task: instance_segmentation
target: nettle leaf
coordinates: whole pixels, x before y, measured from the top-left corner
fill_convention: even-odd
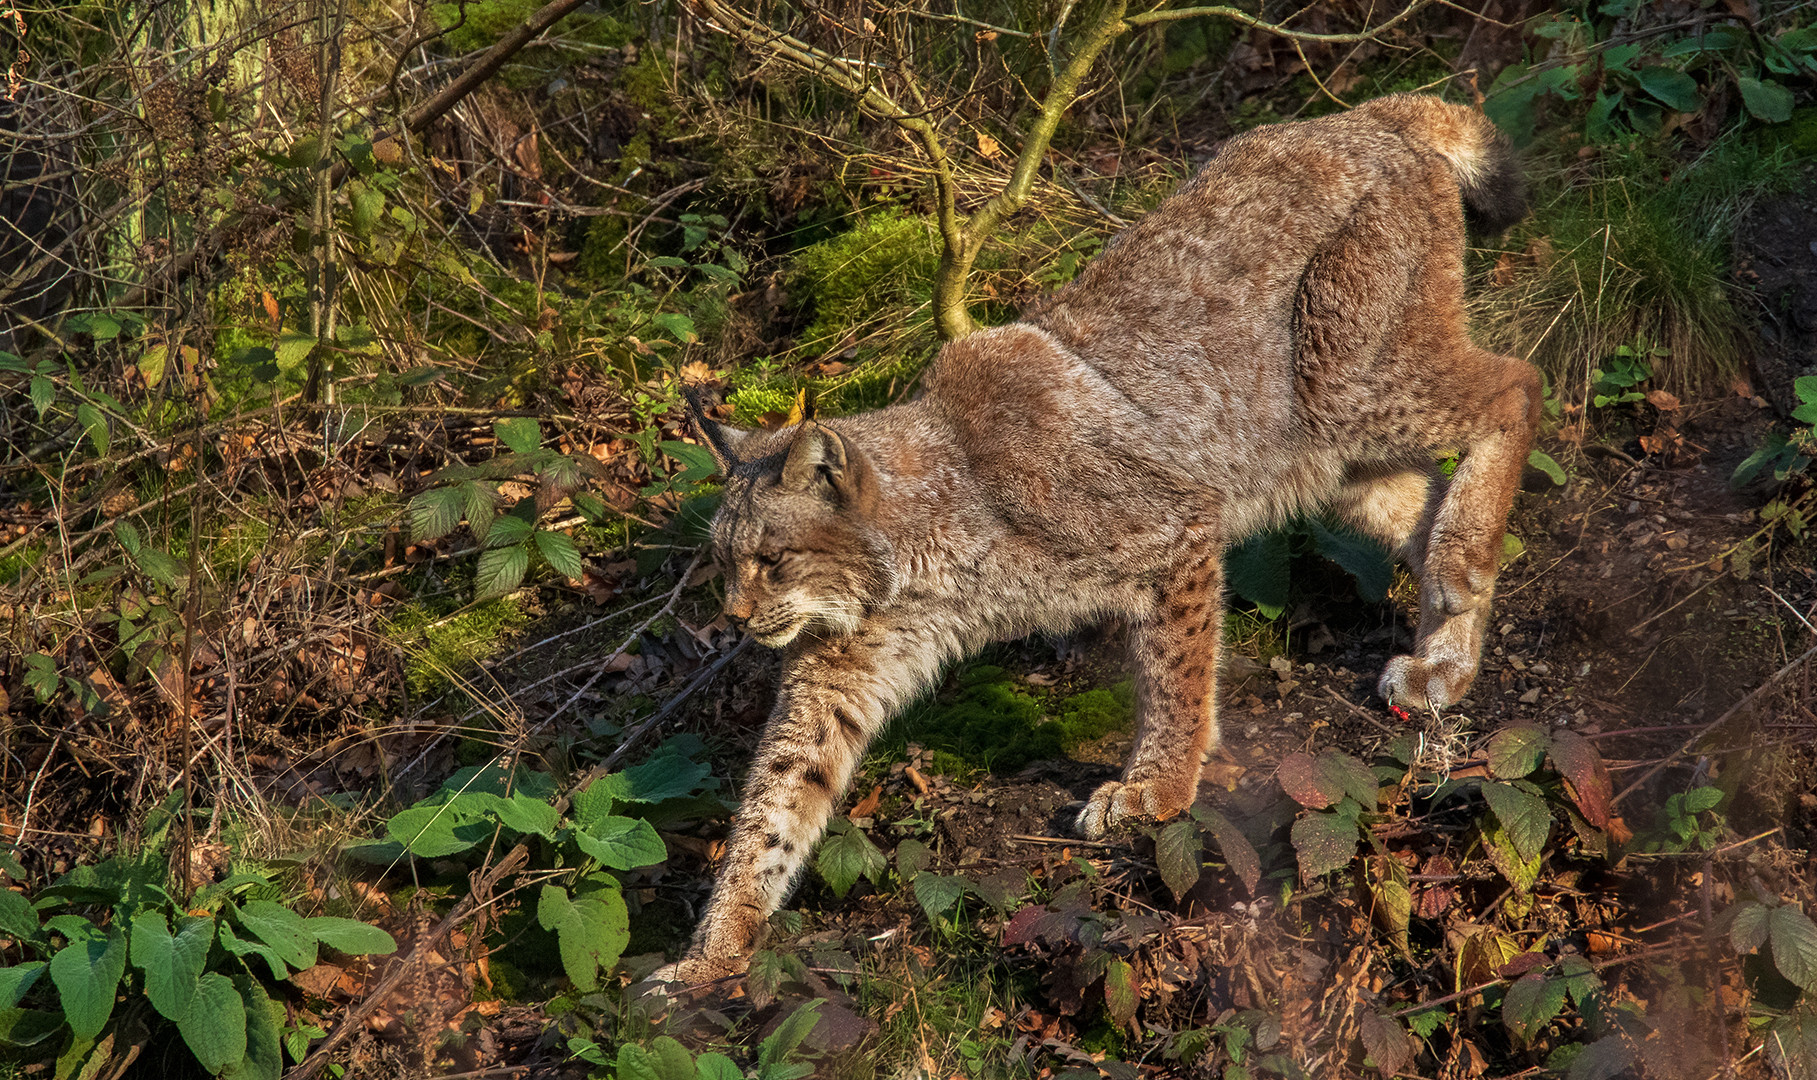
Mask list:
[[[652,804],[689,795],[697,790],[710,772],[710,765],[675,753],[664,753],[652,759],[601,779],[598,784],[611,784],[607,791],[614,798],[623,802]]]
[[[1560,464],[1548,454],[1538,449],[1533,449],[1528,456],[1528,464],[1543,473],[1557,485],[1562,486],[1568,482],[1568,476]]]
[[[1336,810],[1304,812],[1293,824],[1290,837],[1297,854],[1302,879],[1309,881],[1347,865],[1355,853],[1360,840],[1359,829],[1359,809],[1354,803],[1344,802]]]
[[[275,950],[255,939],[243,939],[235,934],[231,925],[223,922],[217,924],[218,938],[223,948],[231,954],[239,957],[256,956],[265,959],[272,971],[274,979],[281,980],[287,977],[290,972],[280,956]]]
[[[527,545],[518,544],[508,547],[495,547],[481,553],[476,566],[475,587],[475,601],[496,598],[512,592],[520,585],[527,570],[529,557]],[[516,519],[500,518],[500,523]],[[495,536],[499,529],[494,529]]]
[[[682,313],[659,312],[651,316],[651,321],[683,344],[689,344],[699,340],[693,319]]]
[[[48,965],[42,961],[29,961],[0,969],[0,1011],[12,1009],[22,1000],[46,969]],[[0,1034],[0,1041],[4,1041],[4,1036]]]
[[[413,805],[387,821],[387,832],[391,839],[402,845],[410,854],[423,858],[441,858],[467,851],[485,841],[493,832],[492,823],[473,811],[472,804]]]
[[[844,818],[835,818],[829,827],[828,834],[820,845],[816,863],[817,870],[838,897],[844,897],[861,876],[876,883],[887,869],[887,861],[869,837]]]
[[[1574,732],[1561,729],[1551,736],[1550,755],[1555,769],[1564,777],[1567,794],[1577,806],[1584,819],[1597,828],[1606,828],[1610,820],[1614,793],[1609,775],[1601,755],[1588,740]]]
[[[101,929],[88,924],[80,928],[64,923],[58,928],[70,941],[53,956],[47,968],[58,991],[64,1014],[76,1038],[83,1041],[95,1038],[105,1026],[114,1006],[117,989],[126,967],[128,950],[125,936],[112,927]]]
[[[304,332],[295,330],[286,330],[280,334],[272,349],[276,364],[280,371],[287,373],[294,371],[307,359],[317,343],[315,338]]]
[[[1649,66],[1636,71],[1637,80],[1646,92],[1672,109],[1682,112],[1694,112],[1702,107],[1703,101],[1694,78],[1673,68],[1664,66]]]
[[[229,1066],[241,1062],[247,1050],[247,1011],[241,996],[227,976],[217,972],[210,972],[201,977],[190,1005],[181,1016],[175,1018],[179,1032],[207,1074],[216,1075]]]
[[[705,481],[718,472],[718,467],[709,450],[697,445],[670,440],[660,443],[663,452],[683,465],[683,469],[672,476],[673,480],[684,483],[699,483]]]
[[[110,444],[110,432],[108,420],[103,412],[97,406],[87,403],[79,404],[76,412],[77,420],[94,445],[98,454],[106,457]]]
[[[1196,823],[1189,819],[1167,824],[1155,834],[1155,854],[1158,871],[1177,901],[1197,883],[1203,869],[1201,837]]]
[[[1226,863],[1242,882],[1247,892],[1253,897],[1260,881],[1261,871],[1259,854],[1246,835],[1221,813],[1208,807],[1195,804],[1190,811],[1193,817],[1211,832]]]
[[[1356,584],[1359,595],[1368,602],[1379,602],[1385,598],[1392,583],[1393,563],[1387,550],[1373,540],[1344,528],[1331,528],[1316,519],[1308,519],[1306,525],[1314,540],[1314,546],[1319,554],[1337,564],[1351,575]]]
[[[542,887],[537,914],[539,924],[546,930],[556,933],[564,970],[577,989],[589,992],[598,986],[598,973],[615,965],[629,939],[627,910],[621,894],[615,889],[602,890],[580,899],[571,899],[564,889],[550,884]]]
[[[967,891],[967,881],[962,877],[922,872],[915,876],[912,883],[912,889],[918,902],[931,922],[936,922],[939,916],[959,902]]]
[[[569,579],[579,580],[585,575],[585,563],[571,538],[562,533],[550,531],[538,531],[534,534],[535,542],[544,559],[556,572]]]
[[[7,889],[0,889],[0,933],[25,941],[38,939],[40,928],[39,916],[32,903],[20,894]]]
[[[1500,729],[1489,739],[1486,749],[1489,769],[1492,775],[1505,780],[1517,779],[1528,775],[1538,768],[1551,742],[1551,735],[1545,728],[1531,724],[1518,724]]]
[[[266,944],[288,965],[297,971],[309,968],[316,963],[316,939],[308,930],[301,915],[283,905],[272,901],[254,900],[234,908],[238,923]]]
[[[196,994],[214,936],[214,919],[184,917],[175,936],[171,933],[163,913],[144,910],[132,919],[130,956],[132,964],[145,973],[144,989],[147,998],[166,1019],[180,1020],[190,1008]]]
[[[574,834],[575,843],[588,855],[610,869],[629,870],[661,863],[667,859],[666,847],[652,825],[645,819],[606,815],[585,829],[577,829]]]
[[[1552,827],[1551,812],[1544,799],[1511,784],[1491,782],[1481,785],[1484,796],[1513,846],[1516,855],[1523,861],[1536,859],[1542,853]]]
[[[913,880],[932,860],[932,852],[923,842],[911,838],[900,841],[896,849],[896,863],[898,877],[905,882]]]
[[[1522,1043],[1528,1043],[1563,1010],[1567,995],[1564,980],[1550,979],[1534,971],[1519,978],[1508,990],[1503,1000],[1502,1013],[1504,1023],[1512,1034]]]
[[[1227,552],[1224,561],[1226,578],[1232,590],[1255,607],[1265,618],[1276,619],[1284,612],[1288,597],[1291,554],[1288,537],[1284,530],[1276,529],[1253,537]]]
[[[438,487],[423,491],[411,500],[408,511],[413,539],[419,542],[432,541],[452,532],[459,524],[465,504],[465,496],[460,488]]]
[[[55,382],[43,375],[34,375],[30,380],[28,392],[30,400],[41,420],[54,401],[56,396]]]
[[[1414,1058],[1417,1048],[1407,1032],[1396,1019],[1365,1008],[1359,1016],[1359,1034],[1372,1064],[1385,1076],[1392,1076],[1402,1071]]]
[[[1741,77],[1736,81],[1748,112],[1758,119],[1771,123],[1781,123],[1790,119],[1793,111],[1794,99],[1792,92],[1781,84],[1771,80],[1761,80],[1749,77]]]
[[[282,1022],[287,1019],[284,1004],[272,1002],[258,981],[244,974],[233,976],[233,984],[240,998],[246,1033],[246,1048],[242,1060],[221,1070],[220,1080],[278,1080],[282,1071]]]
[[[494,430],[499,440],[515,452],[521,454],[529,454],[541,446],[542,438],[538,421],[532,417],[515,417],[494,422]]]
[[[1771,944],[1774,964],[1785,978],[1807,992],[1817,991],[1817,925],[1796,906],[1788,904],[1773,908],[1768,918],[1768,937]]]
[[[315,937],[322,944],[349,955],[386,955],[396,951],[397,943],[389,933],[378,927],[358,920],[334,917],[314,917],[303,920],[305,931]]]
[[[1114,960],[1107,967],[1105,973],[1105,996],[1107,1011],[1115,1022],[1120,1025],[1127,1024],[1133,1020],[1141,999],[1141,990],[1133,968],[1124,960]]]

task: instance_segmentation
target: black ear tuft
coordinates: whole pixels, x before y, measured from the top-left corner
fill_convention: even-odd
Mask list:
[[[683,394],[687,404],[690,419],[697,432],[707,445],[722,476],[729,477],[740,462],[735,452],[736,444],[741,441],[746,433],[723,426],[708,416],[705,396],[698,387],[683,387]]]

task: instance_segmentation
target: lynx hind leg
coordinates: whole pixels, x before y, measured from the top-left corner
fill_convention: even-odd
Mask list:
[[[1133,628],[1131,646],[1136,677],[1138,720],[1136,743],[1121,780],[1105,783],[1095,791],[1077,820],[1077,829],[1088,838],[1096,838],[1120,821],[1132,817],[1164,819],[1185,810],[1195,800],[1204,759],[1217,743],[1215,684],[1222,629],[1222,545],[1207,536],[1190,543],[1164,579],[1152,614]]]
[[[1475,680],[1508,516],[1536,427],[1541,394],[1537,372],[1527,362],[1477,351],[1469,362],[1457,365],[1448,388],[1457,396],[1445,405],[1440,427],[1463,448],[1461,462],[1430,515],[1430,527],[1409,542],[1419,553],[1421,624],[1414,654],[1392,657],[1377,684],[1383,697],[1398,703],[1443,709],[1461,699]]]

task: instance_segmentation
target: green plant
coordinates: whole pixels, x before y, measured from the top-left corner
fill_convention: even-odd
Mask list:
[[[1721,789],[1711,786],[1699,786],[1688,791],[1672,793],[1660,809],[1658,826],[1654,835],[1642,841],[1637,850],[1674,852],[1707,851],[1718,845],[1728,832],[1726,818],[1715,810],[1725,797]]]
[[[1573,105],[1583,102],[1581,128],[1586,139],[1605,144],[1634,136],[1657,137],[1671,114],[1698,113],[1728,85],[1735,88],[1746,116],[1765,123],[1782,123],[1791,117],[1794,93],[1780,79],[1807,80],[1817,73],[1817,28],[1793,28],[1774,33],[1748,26],[1699,24],[1687,34],[1652,34],[1638,40],[1622,38],[1639,4],[1634,0],[1615,0],[1550,14],[1530,27],[1534,36],[1553,43],[1546,59],[1510,65],[1499,74],[1483,102],[1485,111],[1521,144],[1533,139],[1539,107],[1548,100]]]
[[[94,1076],[111,1061],[129,1061],[159,1031],[173,1028],[205,1073],[235,1078],[276,1080],[281,1070],[280,1042],[285,1010],[269,988],[316,963],[320,946],[353,955],[390,953],[397,948],[389,933],[363,922],[339,917],[306,917],[270,897],[282,894],[266,875],[240,872],[185,897],[171,890],[165,850],[182,796],[174,793],[148,824],[145,846],[135,855],[119,855],[67,873],[29,899],[0,889],[0,931],[15,941],[25,959],[0,970],[0,1045],[17,1054],[55,1056],[55,1077]]]
[[[1232,591],[1255,606],[1266,618],[1279,618],[1288,604],[1292,561],[1297,557],[1315,553],[1339,565],[1354,579],[1359,594],[1366,602],[1378,602],[1384,599],[1392,582],[1393,565],[1390,556],[1379,544],[1344,527],[1305,517],[1287,526],[1262,533],[1229,550],[1225,557],[1226,579]]]
[[[1602,367],[1593,368],[1590,375],[1593,393],[1591,404],[1598,408],[1634,403],[1645,400],[1645,393],[1636,388],[1653,378],[1653,360],[1670,357],[1669,351],[1658,347],[1650,347],[1641,339],[1631,344],[1618,346]]]
[[[1773,429],[1762,446],[1739,464],[1730,479],[1731,487],[1740,488],[1763,474],[1770,474],[1776,483],[1783,483],[1806,469],[1812,457],[1817,456],[1817,376],[1803,376],[1794,380],[1793,389],[1799,403],[1790,416],[1796,423],[1789,434]]]

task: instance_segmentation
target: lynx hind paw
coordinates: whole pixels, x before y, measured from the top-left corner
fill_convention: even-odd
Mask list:
[[[1407,708],[1424,709],[1442,709],[1460,701],[1474,680],[1475,672],[1473,667],[1453,662],[1430,662],[1407,654],[1392,658],[1385,667],[1378,683],[1378,694],[1390,703]]]
[[[1164,818],[1173,816],[1185,807],[1172,805],[1162,797],[1158,787],[1148,781],[1125,782],[1111,781],[1100,786],[1093,794],[1077,820],[1077,830],[1086,839],[1095,839],[1120,822],[1131,817]]]

